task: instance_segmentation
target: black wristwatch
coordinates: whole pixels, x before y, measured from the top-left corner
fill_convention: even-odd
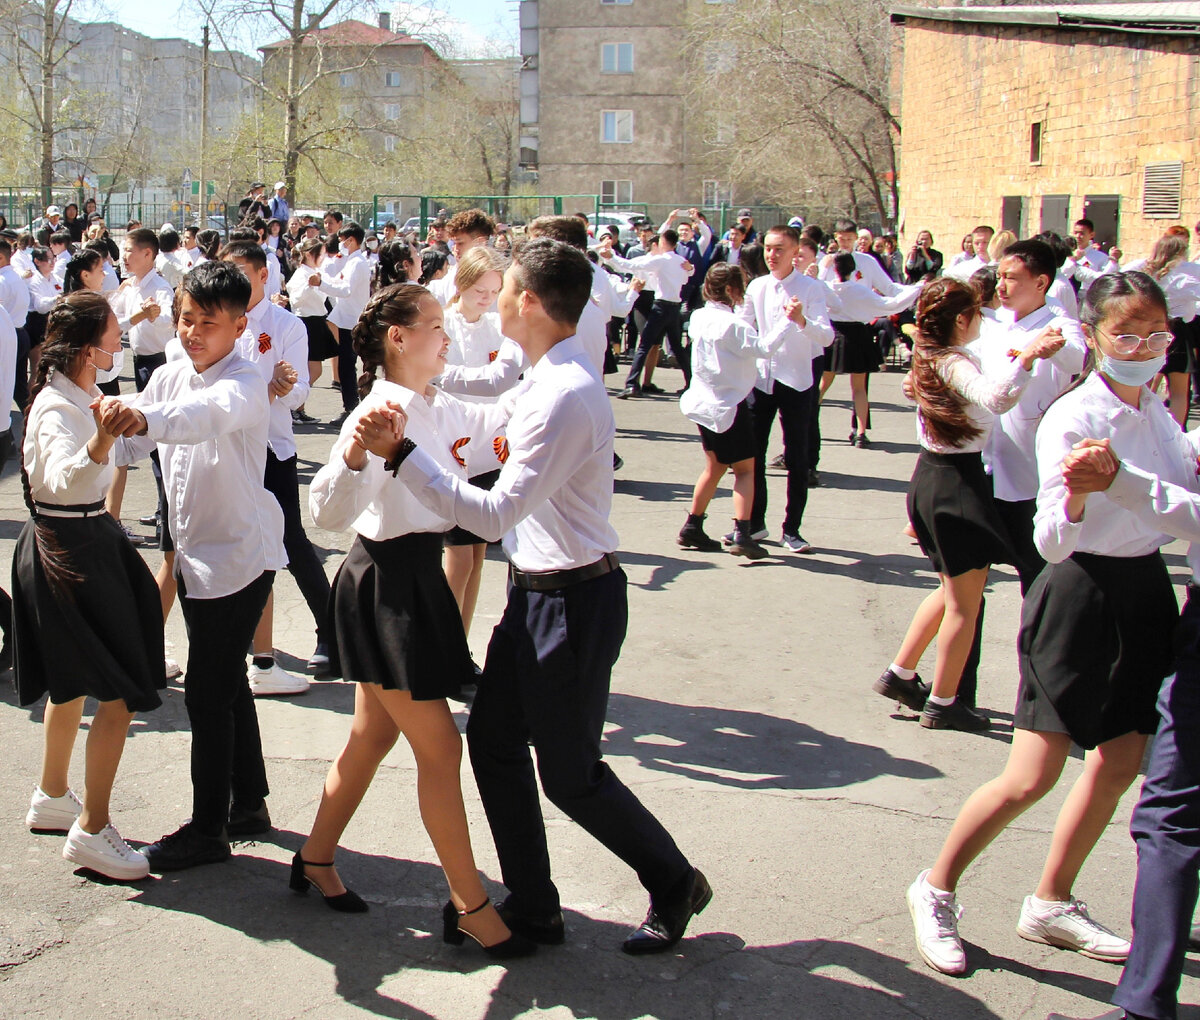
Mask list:
[[[401,465],[411,452],[416,449],[416,444],[411,438],[405,437],[401,442],[397,452],[391,461],[384,461],[384,469],[395,477]]]

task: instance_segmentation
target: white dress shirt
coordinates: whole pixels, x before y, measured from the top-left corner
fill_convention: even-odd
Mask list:
[[[128,333],[131,350],[135,356],[145,356],[163,353],[167,343],[175,334],[175,325],[172,316],[174,293],[167,283],[156,271],[152,270],[139,280],[128,278],[110,302],[117,317],[122,331]],[[129,320],[140,311],[145,300],[153,300],[159,305],[160,313],[153,322],[147,318],[131,326]]]
[[[851,253],[855,261],[856,269],[853,279],[886,296],[893,296],[899,293],[901,286],[895,281],[872,255],[856,251]],[[818,274],[819,279],[831,285],[839,280],[831,256],[825,256]]]
[[[1123,462],[1117,474],[1103,495],[1123,509],[1131,513],[1148,529],[1160,529],[1169,536],[1190,542],[1187,557],[1193,584],[1200,584],[1200,497],[1197,493],[1197,480],[1193,476],[1187,488],[1165,481],[1154,474]],[[1189,438],[1192,448],[1196,448],[1195,435],[1191,434]]]
[[[160,252],[155,260],[155,270],[173,290],[179,286],[185,274],[185,269],[180,265],[175,252],[168,253]]]
[[[145,390],[130,402],[145,415],[148,434],[117,441],[124,446],[119,462],[142,458],[157,444],[163,471],[171,531],[176,548],[176,565],[191,598],[219,598],[242,590],[266,571],[279,571],[288,563],[283,544],[284,519],[278,501],[263,485],[269,424],[268,395],[258,368],[244,359],[236,348],[223,359],[200,374],[189,359],[170,361],[153,374]]]
[[[980,452],[984,450],[994,429],[996,417],[1012,408],[1032,377],[1015,358],[997,366],[997,375],[985,375],[978,354],[968,346],[959,346],[954,353],[939,360],[936,367],[937,374],[964,400],[966,415],[978,430],[978,435],[954,447],[938,442],[929,432],[918,404],[917,435],[921,446],[930,452],[946,454]]]
[[[266,257],[268,276],[265,286],[265,292],[269,298],[280,293],[283,289],[282,271],[279,257],[274,250],[264,245],[264,250]]]
[[[10,261],[10,265],[24,278],[26,273],[32,273],[36,272],[32,256],[30,249],[22,249],[14,247]]]
[[[884,297],[864,284],[850,280],[833,282],[828,285],[837,297],[838,310],[833,317],[835,321],[867,323],[903,311],[915,303],[923,287],[922,283],[904,286],[893,296]]]
[[[1087,356],[1087,347],[1078,322],[1062,315],[1052,306],[1044,305],[1018,321],[1012,321],[1012,312],[1001,309],[996,320],[984,324],[979,338],[972,346],[979,353],[985,372],[997,378],[1003,371],[1003,363],[1012,359],[1009,352],[1022,350],[1046,328],[1055,327],[1061,330],[1065,338],[1064,346],[1051,358],[1034,361],[1031,377],[1015,407],[1000,416],[984,451],[984,462],[993,476],[995,498],[1011,502],[1034,499],[1037,495],[1039,478],[1035,448],[1035,439],[1039,423],[1046,409],[1082,370]]]
[[[785,315],[783,309],[786,301],[793,297],[801,300],[806,324],[786,333],[782,343],[776,347],[770,357],[759,361],[757,389],[771,394],[775,381],[780,382],[799,392],[813,386],[812,360],[834,341],[834,331],[827,315],[824,284],[793,269],[781,280],[770,274],[752,280],[746,290],[744,301],[738,313],[743,322],[761,336],[769,334]]]
[[[11,425],[11,417],[15,388],[17,353],[17,339],[16,330],[6,312],[0,306],[0,433],[10,429]]]
[[[1046,296],[1047,304],[1057,306],[1064,315],[1076,321],[1079,319],[1078,300],[1074,288],[1067,277],[1059,270],[1047,291]]]
[[[615,424],[607,391],[577,337],[558,342],[533,366],[518,390],[507,432],[509,454],[494,489],[486,491],[469,486],[419,446],[400,466],[399,477],[428,509],[489,541],[503,537],[504,550],[511,564],[524,571],[548,571],[589,565],[617,548],[618,537],[610,522],[613,484],[613,443]]]
[[[446,532],[455,522],[429,507],[385,469],[383,459],[369,453],[366,467],[356,472],[346,465],[343,454],[354,441],[354,431],[361,416],[389,401],[400,404],[407,415],[406,433],[438,468],[464,483],[468,477],[496,469],[499,463],[489,438],[502,428],[511,410],[511,403],[467,403],[432,387],[425,396],[387,380],[376,380],[370,393],[343,425],[326,464],[313,479],[309,496],[310,511],[317,526],[332,531],[353,530],[367,539],[379,541],[414,532]]]
[[[445,391],[459,395],[479,397],[499,396],[517,386],[523,373],[529,369],[530,364],[522,348],[514,341],[504,337],[496,356],[489,364],[475,367],[459,365],[449,365],[435,383]]]
[[[115,474],[114,458],[108,457],[101,463],[93,462],[87,450],[87,445],[97,431],[90,403],[102,394],[94,386],[90,392],[82,389],[61,372],[55,370],[32,404],[23,442],[24,460],[32,499],[39,503],[61,506],[88,505],[103,501]]]
[[[425,286],[439,302],[443,308],[447,308],[457,292],[456,283],[457,263],[449,264],[445,275],[438,279],[432,280]]]
[[[623,318],[628,314],[637,298],[637,293],[616,275],[608,272],[599,265],[594,265],[593,270],[594,278],[593,297],[603,313],[609,318]]]
[[[680,409],[691,421],[716,433],[723,433],[732,426],[739,404],[750,394],[758,378],[758,358],[768,358],[789,332],[800,330],[797,325],[785,317],[775,324],[766,336],[761,336],[728,306],[710,301],[692,313],[689,324],[689,336],[691,340],[692,380],[680,398]]]
[[[332,310],[328,317],[329,323],[340,329],[352,329],[357,323],[370,297],[370,266],[360,249],[343,258],[335,275],[324,274],[318,287],[323,293],[335,298]]]
[[[990,260],[974,255],[957,262],[952,262],[951,266],[944,271],[944,275],[967,283],[974,272],[991,264]]]
[[[446,360],[448,365],[458,365],[470,367],[483,367],[495,361],[504,338],[500,331],[499,314],[490,312],[485,313],[473,323],[468,322],[456,302],[447,307],[444,314],[444,329],[451,342],[447,351]]]
[[[1119,271],[1119,266],[1108,255],[1092,244],[1081,255],[1079,259],[1072,257],[1067,259],[1062,270],[1065,276],[1074,277],[1080,284],[1080,294],[1085,293],[1094,281],[1105,274]]]
[[[312,267],[303,265],[293,273],[286,286],[292,312],[301,317],[326,316],[325,298],[319,287],[312,286],[309,282],[310,277],[316,274]]]
[[[61,283],[52,275],[44,275],[35,268],[33,276],[25,282],[28,286],[29,296],[29,309],[44,315],[49,313],[63,292]]]
[[[681,289],[694,270],[688,270],[684,268],[685,259],[675,251],[654,254],[647,254],[630,259],[614,254],[603,261],[619,270],[628,273],[653,273],[656,278],[655,294],[657,300],[673,303],[679,303]]]
[[[1166,296],[1168,308],[1168,316],[1188,322],[1195,318],[1200,300],[1200,266],[1186,261],[1181,261],[1170,268],[1164,276],[1156,279]],[[1138,271],[1144,272],[1148,259],[1138,259],[1121,268],[1123,272]]]
[[[72,256],[70,249],[68,248],[58,254],[54,259],[51,272],[53,277],[61,284],[65,282],[65,278],[66,268]]]
[[[26,281],[9,265],[0,269],[0,304],[8,314],[15,329],[25,326],[31,298]]]
[[[271,399],[268,445],[277,459],[286,460],[297,454],[291,412],[304,404],[309,394],[310,384],[308,365],[308,335],[305,326],[295,314],[277,305],[265,296],[247,311],[247,329],[237,343],[243,358],[256,366],[266,386],[272,378],[279,361],[287,361],[296,372],[298,379],[288,394]]]
[[[116,292],[119,289],[120,281],[115,270],[110,261],[106,258],[102,264],[104,278],[101,289],[103,293],[108,294]]]
[[[1116,557],[1132,557],[1150,554],[1169,540],[1160,528],[1125,511],[1119,504],[1096,493],[1088,497],[1083,516],[1076,524],[1066,517],[1067,494],[1061,471],[1061,462],[1080,439],[1110,439],[1113,452],[1120,461],[1185,489],[1194,482],[1196,472],[1196,450],[1157,396],[1146,387],[1141,388],[1139,409],[1128,406],[1113,393],[1100,374],[1095,371],[1076,389],[1060,398],[1045,414],[1037,433],[1036,453],[1040,482],[1035,520],[1035,544],[1047,562],[1060,562],[1076,551]]]

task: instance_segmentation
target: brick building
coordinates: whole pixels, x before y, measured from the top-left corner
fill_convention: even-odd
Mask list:
[[[1066,234],[1072,221],[1085,216],[1095,221],[1099,240],[1118,243],[1128,255],[1146,254],[1169,224],[1200,220],[1200,2],[1160,2],[990,6],[894,6],[891,18],[896,29],[895,102],[902,123],[901,186],[901,229],[909,239],[929,228],[946,254],[957,251],[957,240],[976,223],[987,222],[1024,236],[1047,228]]]

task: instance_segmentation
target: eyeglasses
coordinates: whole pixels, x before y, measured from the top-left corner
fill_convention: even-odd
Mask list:
[[[1113,335],[1095,326],[1096,332],[1103,332],[1109,339],[1115,351],[1123,355],[1133,355],[1141,345],[1145,344],[1148,350],[1154,353],[1160,353],[1166,350],[1174,339],[1173,334],[1165,331],[1157,331],[1144,338],[1135,334],[1125,334]]]

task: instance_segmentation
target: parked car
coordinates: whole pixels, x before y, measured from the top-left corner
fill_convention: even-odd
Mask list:
[[[615,224],[619,230],[619,241],[624,244],[629,244],[637,241],[637,234],[634,224],[644,218],[642,214],[633,212],[613,211],[607,211],[597,214],[589,215],[588,220],[597,235],[605,228]]]

